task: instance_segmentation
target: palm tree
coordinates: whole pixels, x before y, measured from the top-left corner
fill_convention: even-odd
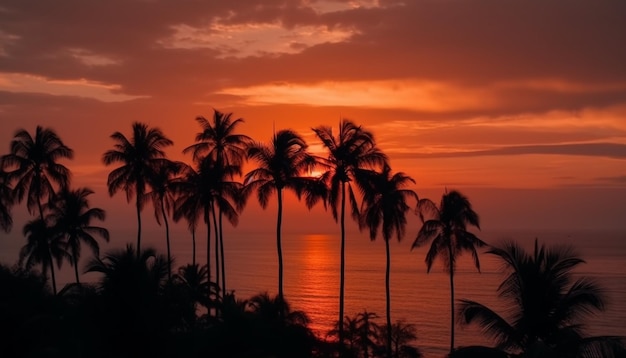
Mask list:
[[[246,150],[252,139],[245,135],[235,133],[237,126],[245,121],[240,118],[232,119],[233,113],[225,113],[215,110],[211,121],[201,116],[195,118],[203,130],[196,135],[196,143],[186,148],[183,153],[192,151],[194,161],[199,162],[208,158],[216,163],[216,168],[228,168],[222,181],[217,181],[215,189],[220,193],[228,194],[233,184],[233,176],[242,174],[241,169],[246,156]],[[223,202],[217,204],[219,222],[216,227],[217,233],[215,253],[218,254],[218,238],[219,240],[219,259],[216,258],[216,273],[219,273],[218,259],[221,263],[222,281],[222,290],[226,291],[226,282],[222,218],[224,214],[231,223],[236,222],[237,213],[232,209],[232,205]]]
[[[199,161],[208,156],[217,162],[223,165],[241,167],[246,157],[246,150],[248,145],[252,143],[252,139],[245,135],[235,133],[236,127],[244,122],[242,118],[232,119],[232,113],[224,113],[214,110],[214,114],[212,122],[201,116],[197,117],[196,120],[202,127],[202,131],[196,134],[196,143],[184,149],[184,154],[192,150],[194,161]]]
[[[12,189],[9,185],[6,174],[0,166],[0,229],[1,229],[8,233],[11,230],[13,222],[11,212],[11,207],[13,203],[13,193]]]
[[[459,310],[463,324],[476,323],[482,327],[484,333],[494,339],[498,348],[513,354],[522,353],[524,357],[623,357],[626,352],[623,343],[623,337],[585,337],[582,324],[584,318],[604,309],[605,303],[603,292],[594,281],[586,277],[574,279],[572,270],[584,262],[573,250],[571,246],[560,246],[546,247],[535,240],[534,252],[528,253],[516,243],[509,242],[488,251],[503,262],[506,276],[498,288],[499,296],[507,302],[507,315],[503,317],[483,304],[463,299]]]
[[[196,264],[189,264],[179,268],[178,272],[175,277],[175,279],[184,285],[189,290],[191,299],[193,300],[194,304],[199,303],[207,308],[210,306],[211,302],[206,299],[210,296],[209,291],[213,291],[214,295],[217,295],[217,288],[215,284],[211,283],[208,279],[207,270],[207,266],[200,266]]]
[[[283,268],[281,234],[283,202],[283,189],[294,189],[299,199],[303,193],[307,196],[307,206],[312,207],[317,198],[310,189],[312,182],[311,178],[305,178],[301,176],[302,173],[313,168],[317,160],[307,152],[307,145],[303,138],[292,130],[282,130],[274,134],[269,145],[258,143],[251,144],[248,150],[248,157],[257,161],[259,167],[246,174],[244,181],[245,186],[244,197],[252,190],[256,190],[258,200],[262,208],[266,209],[271,194],[276,190],[278,202],[278,210],[276,232],[278,260],[278,297],[283,300]]]
[[[102,274],[98,287],[100,301],[98,306],[101,331],[108,345],[107,349],[116,351],[116,355],[140,356],[144,354],[151,355],[155,354],[155,344],[165,339],[172,328],[167,322],[170,318],[171,312],[162,292],[167,281],[168,262],[165,256],[157,253],[154,249],[148,248],[137,253],[132,245],[128,244],[125,249],[115,249],[108,252],[102,257],[96,257],[88,263],[86,272],[98,272]]]
[[[204,209],[202,202],[198,194],[202,191],[202,181],[197,171],[189,165],[185,165],[181,170],[181,176],[172,181],[172,187],[175,194],[173,217],[174,221],[177,222],[184,218],[188,225],[188,229],[192,235],[192,265],[196,265],[196,231],[199,219]]]
[[[135,195],[138,225],[137,240],[137,255],[141,253],[141,213],[145,200],[145,196],[149,175],[155,172],[155,168],[160,161],[164,160],[165,156],[164,147],[173,145],[172,141],[166,137],[159,128],[149,128],[146,124],[135,122],[132,126],[133,133],[130,140],[119,132],[112,133],[111,138],[116,142],[113,149],[105,152],[102,159],[105,165],[116,163],[123,164],[109,173],[107,183],[109,190],[109,195],[113,196],[119,189],[124,189],[128,202]]]
[[[417,339],[416,330],[416,326],[412,324],[406,324],[403,320],[399,320],[391,326],[385,326],[381,328],[381,335],[384,346],[388,346],[386,340],[391,336],[392,353],[392,357],[397,358],[417,358],[422,357],[421,351],[409,343]],[[389,336],[389,329],[391,334]]]
[[[107,229],[99,226],[94,226],[90,223],[95,220],[103,221],[105,218],[105,210],[98,208],[90,208],[88,198],[88,196],[95,192],[87,188],[80,188],[73,190],[64,190],[53,200],[49,217],[54,224],[55,231],[62,235],[69,250],[71,257],[71,262],[74,267],[75,273],[76,283],[79,283],[78,264],[81,251],[81,242],[87,244],[95,255],[99,256],[99,245],[95,236],[99,236],[108,242],[109,240],[109,233]]]
[[[166,242],[168,266],[168,279],[171,279],[171,269],[172,261],[170,244],[169,225],[168,216],[173,207],[175,201],[173,184],[176,176],[179,174],[185,164],[180,162],[165,160],[158,161],[151,174],[147,178],[152,191],[146,194],[151,197],[155,212],[155,217],[158,224],[161,225],[161,219],[164,223],[166,232]]]
[[[432,240],[430,248],[426,256],[427,272],[431,270],[433,263],[438,256],[442,258],[445,269],[449,272],[450,282],[451,325],[450,352],[454,351],[454,330],[455,326],[454,313],[454,273],[456,269],[456,258],[464,251],[468,251],[472,254],[476,268],[480,271],[480,264],[476,248],[487,245],[472,233],[467,230],[467,226],[472,225],[479,229],[479,218],[468,199],[458,191],[444,192],[439,208],[429,199],[419,200],[418,211],[423,224],[413,244],[412,249],[426,244]]]
[[[229,192],[233,187],[239,187],[242,185],[232,182],[228,182],[224,179],[228,177],[238,168],[231,166],[218,168],[213,160],[208,157],[197,163],[197,170],[190,166],[183,168],[181,177],[173,183],[173,189],[177,196],[174,206],[174,219],[179,220],[184,217],[188,222],[193,234],[197,221],[202,217],[207,226],[207,267],[209,280],[211,280],[210,250],[211,224],[211,215],[214,211],[215,203],[227,213],[227,217],[236,225],[237,220],[236,211],[229,209],[228,200],[221,194]],[[216,241],[218,236],[216,231]]]
[[[380,326],[372,320],[379,318],[376,313],[365,310],[352,317],[345,316],[343,322],[344,340],[344,344],[347,343],[347,352],[341,348],[343,352],[342,356],[351,351],[353,356],[367,358],[371,356],[378,346]],[[337,321],[336,327],[327,334],[333,336],[338,336],[339,330]]]
[[[215,197],[213,213],[217,210],[219,213],[219,220],[216,227],[219,227],[219,243],[221,270],[221,283],[222,291],[226,293],[226,278],[224,254],[223,229],[223,219],[225,216],[232,226],[237,226],[239,217],[238,213],[243,207],[244,203],[244,199],[242,195],[243,189],[243,184],[229,179],[233,176],[229,174],[241,169],[235,166],[221,166],[214,169],[214,181],[212,186],[215,190]]]
[[[41,265],[43,275],[47,278],[49,270],[53,288],[53,292],[56,296],[57,291],[54,267],[54,260],[59,268],[64,259],[70,259],[70,255],[66,250],[66,245],[61,241],[62,236],[60,235],[51,228],[46,220],[39,219],[35,219],[28,222],[23,229],[23,235],[27,238],[27,243],[20,249],[18,265],[22,266],[29,271],[34,265]]]
[[[6,182],[14,182],[15,199],[20,203],[27,196],[27,208],[32,215],[37,209],[42,222],[44,219],[42,199],[50,200],[56,191],[55,189],[62,189],[68,186],[71,172],[63,165],[56,162],[61,158],[73,159],[73,150],[66,146],[55,132],[51,129],[37,126],[34,138],[24,129],[18,130],[10,144],[10,153],[0,157],[0,167],[5,170],[14,169],[6,173]]]
[[[387,161],[387,157],[376,147],[373,134],[356,125],[351,120],[342,120],[339,124],[339,132],[337,138],[333,134],[332,128],[327,126],[321,126],[312,129],[328,151],[328,155],[324,164],[329,170],[322,175],[322,180],[328,184],[329,190],[328,200],[333,217],[337,221],[340,210],[341,247],[340,252],[340,282],[339,305],[339,322],[344,315],[345,267],[345,221],[346,199],[346,185],[348,190],[353,219],[358,222],[359,218],[358,206],[351,183],[353,179],[358,185],[360,180],[355,180],[362,168],[371,168],[382,165]],[[339,324],[339,342],[343,345],[343,326]]]
[[[370,239],[375,240],[379,227],[382,227],[382,235],[385,242],[386,254],[386,293],[387,347],[387,354],[390,358],[392,354],[392,347],[390,307],[391,303],[390,296],[390,254],[389,243],[395,231],[397,240],[400,241],[404,236],[407,222],[406,215],[410,208],[406,201],[410,199],[419,200],[417,194],[412,190],[403,188],[411,183],[416,183],[413,179],[401,172],[391,175],[391,168],[386,164],[381,173],[370,172],[368,181],[370,186],[363,193],[363,211],[361,219],[361,227],[368,226],[370,233]]]

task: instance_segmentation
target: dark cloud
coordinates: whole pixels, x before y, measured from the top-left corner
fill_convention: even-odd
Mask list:
[[[603,157],[615,159],[626,160],[626,144],[612,143],[583,143],[579,144],[538,145],[515,146],[503,147],[495,149],[457,152],[433,153],[400,153],[394,154],[395,157],[402,158],[454,158],[484,156],[499,156],[522,155],[534,154],[553,155],[567,155],[582,156]]]
[[[473,84],[484,84],[506,80],[554,78],[579,83],[625,82],[626,75],[626,3],[618,0],[529,2],[520,0],[503,3],[491,0],[459,1],[410,1],[404,6],[364,8],[319,14],[295,1],[127,1],[87,2],[75,0],[32,2],[15,0],[4,2],[0,14],[0,32],[16,37],[2,46],[6,55],[0,57],[0,68],[8,72],[30,73],[57,79],[85,78],[103,82],[120,84],[125,94],[167,96],[184,93],[187,97],[218,89],[226,84],[243,86],[278,81],[307,82],[334,80],[413,78]],[[216,51],[207,49],[181,50],[161,48],[158,41],[171,36],[175,25],[204,26],[217,17],[229,24],[281,21],[288,29],[300,25],[321,25],[356,29],[360,33],[347,43],[321,44],[295,54],[268,58],[220,59]],[[118,61],[115,66],[87,66],[70,54],[69,49],[80,49]],[[520,93],[521,104],[537,107],[541,93]],[[572,106],[576,103],[596,103],[600,99],[581,95],[566,100],[563,106]],[[605,102],[625,94],[621,92],[602,97]]]

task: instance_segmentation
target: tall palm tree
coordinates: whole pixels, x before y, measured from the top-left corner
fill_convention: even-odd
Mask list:
[[[246,157],[246,150],[248,145],[252,143],[252,139],[246,135],[234,133],[238,125],[244,123],[243,118],[232,119],[232,113],[224,113],[214,110],[212,121],[208,120],[204,117],[200,116],[195,119],[202,126],[202,131],[196,134],[196,143],[184,149],[184,153],[192,152],[194,161],[198,161],[208,156],[217,162],[224,165],[241,167]]]
[[[423,223],[412,246],[414,248],[425,245],[432,240],[430,248],[426,256],[427,271],[429,273],[436,258],[441,256],[445,269],[449,272],[450,282],[451,325],[450,352],[454,351],[454,330],[455,326],[454,313],[454,273],[456,269],[456,258],[464,251],[469,251],[472,255],[476,267],[480,272],[480,264],[476,248],[484,247],[486,244],[472,233],[467,230],[467,226],[472,225],[479,229],[479,218],[477,213],[473,210],[469,199],[456,190],[445,192],[438,208],[430,199],[423,199],[419,201],[418,208],[419,216]]]
[[[172,181],[172,187],[175,194],[175,199],[173,209],[173,218],[175,222],[185,219],[188,229],[192,235],[192,265],[196,265],[196,232],[197,226],[203,211],[202,202],[195,195],[201,191],[201,180],[197,171],[189,165],[185,165],[181,170],[181,175]],[[191,201],[187,204],[183,205],[187,200]]]
[[[241,168],[246,157],[247,147],[252,143],[252,139],[246,135],[235,133],[237,126],[245,122],[242,118],[232,119],[233,113],[223,113],[215,109],[212,121],[200,116],[195,119],[200,124],[202,131],[196,134],[195,143],[187,148],[182,152],[186,153],[192,151],[194,161],[213,160],[218,168],[229,168],[226,172],[227,176],[222,179],[227,182],[224,186],[217,182],[216,190],[224,189],[228,191],[233,182],[233,176],[242,174]],[[219,245],[219,259],[216,258],[216,273],[219,272],[218,259],[221,263],[222,281],[222,290],[226,291],[226,282],[222,219],[225,214],[231,223],[235,220],[236,213],[228,209],[233,205],[217,204],[217,209],[219,221],[216,227],[217,233],[215,252],[217,256]],[[222,211],[223,207],[227,212]]]
[[[217,223],[219,234],[219,243],[221,270],[221,287],[223,292],[226,293],[226,278],[224,254],[223,227],[223,218],[226,217],[230,224],[234,226],[238,225],[239,216],[238,212],[243,208],[244,203],[244,199],[242,195],[243,189],[243,184],[232,180],[232,175],[228,174],[241,169],[235,166],[222,166],[216,168],[212,187],[215,189],[215,197],[213,213],[217,210],[219,214],[219,220]]]
[[[92,221],[97,220],[103,221],[105,218],[105,211],[100,208],[90,208],[88,196],[94,193],[91,189],[85,188],[80,188],[73,190],[64,190],[53,200],[50,211],[49,217],[54,224],[55,231],[62,235],[69,250],[71,257],[71,262],[74,267],[76,283],[79,283],[78,263],[81,252],[81,243],[86,243],[95,255],[99,256],[99,245],[96,239],[96,235],[102,237],[105,241],[109,242],[109,233],[106,228],[92,225]]]
[[[177,198],[174,204],[174,220],[185,218],[195,233],[195,225],[202,216],[207,226],[207,266],[209,281],[211,278],[210,251],[211,223],[211,214],[215,213],[214,207],[220,208],[234,225],[237,223],[238,217],[228,198],[238,192],[241,187],[241,183],[231,182],[226,179],[239,169],[235,166],[229,166],[217,167],[215,162],[206,156],[202,161],[196,163],[197,169],[186,165],[181,172],[182,176],[172,184],[175,193]],[[218,236],[216,231],[216,241]]]
[[[27,131],[23,129],[17,131],[10,145],[10,153],[0,157],[0,167],[7,171],[5,179],[9,182],[14,182],[15,199],[20,203],[27,195],[27,208],[31,214],[38,212],[40,220],[44,220],[43,206],[42,199],[49,201],[57,190],[69,186],[71,172],[63,165],[56,162],[61,158],[73,159],[73,150],[66,146],[53,129],[37,126],[34,137]]]
[[[486,306],[470,300],[462,300],[459,310],[463,324],[475,323],[482,327],[484,333],[494,339],[498,348],[512,354],[522,353],[524,357],[623,357],[625,353],[623,337],[602,336],[598,337],[584,337],[583,320],[591,315],[605,308],[605,299],[602,289],[592,280],[586,277],[574,278],[573,269],[585,262],[568,246],[539,247],[536,239],[533,253],[528,253],[516,243],[508,242],[499,247],[492,248],[487,252],[494,255],[504,263],[506,277],[498,288],[499,297],[507,302],[507,314],[502,316]]]
[[[166,242],[168,266],[168,279],[171,279],[171,270],[172,261],[170,244],[169,225],[168,218],[173,207],[175,199],[174,196],[174,181],[176,177],[181,171],[185,164],[181,162],[166,160],[158,161],[152,172],[147,178],[152,191],[146,194],[150,196],[155,210],[155,217],[158,224],[161,225],[161,220],[164,223],[166,232]]]
[[[11,207],[13,203],[14,199],[13,191],[8,182],[6,173],[2,169],[0,165],[0,229],[1,229],[8,233],[11,230],[13,222],[11,212]]]
[[[307,197],[306,204],[310,207],[315,204],[317,198],[310,189],[313,181],[309,178],[301,177],[302,173],[309,171],[316,165],[316,159],[307,152],[307,145],[304,139],[293,130],[282,130],[274,134],[269,145],[258,143],[251,144],[248,150],[248,157],[258,162],[258,167],[245,175],[244,182],[245,188],[243,196],[247,196],[250,191],[256,191],[258,200],[262,208],[267,208],[270,196],[275,192],[277,193],[278,207],[276,230],[276,237],[278,260],[278,298],[283,300],[283,266],[281,237],[283,202],[283,189],[294,189],[299,199],[303,193]]]
[[[380,173],[370,171],[368,180],[369,186],[363,193],[361,227],[368,227],[371,241],[375,239],[380,227],[385,242],[386,256],[386,298],[387,350],[388,358],[392,355],[391,319],[390,274],[390,268],[391,264],[389,242],[395,232],[398,242],[402,239],[406,230],[406,214],[410,208],[407,203],[409,199],[419,200],[417,194],[412,190],[403,188],[412,183],[416,183],[413,179],[400,171],[392,175],[390,165],[385,165]]]
[[[107,181],[110,196],[114,195],[118,190],[124,190],[128,201],[135,195],[135,201],[138,225],[137,238],[137,254],[141,254],[141,211],[146,199],[145,195],[149,175],[155,172],[154,168],[165,158],[164,148],[174,144],[171,140],[167,138],[159,128],[149,128],[145,123],[134,122],[132,126],[133,136],[129,139],[119,132],[112,133],[111,138],[115,141],[114,149],[106,151],[102,157],[105,166],[120,162],[121,166],[110,172]]]
[[[20,249],[18,264],[29,270],[36,265],[41,265],[43,275],[47,278],[49,270],[53,288],[53,292],[56,296],[57,291],[54,267],[55,260],[59,269],[63,260],[72,258],[66,250],[66,244],[60,239],[63,237],[52,229],[46,220],[39,219],[35,219],[26,223],[23,229],[23,233],[28,242]]]
[[[359,218],[358,206],[351,182],[359,184],[359,180],[355,180],[361,169],[367,168],[371,169],[382,165],[387,162],[387,157],[376,147],[373,134],[350,121],[345,119],[340,121],[338,137],[334,136],[332,128],[327,126],[320,126],[312,129],[328,151],[328,155],[324,162],[324,166],[329,169],[322,176],[322,180],[329,186],[328,200],[333,217],[337,221],[339,216],[341,234],[340,265],[339,322],[344,316],[345,268],[345,221],[346,199],[346,186],[348,190],[353,219],[358,222]],[[339,342],[343,345],[343,325],[339,325]]]

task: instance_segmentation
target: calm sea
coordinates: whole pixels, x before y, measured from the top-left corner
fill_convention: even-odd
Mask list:
[[[391,242],[391,287],[392,321],[403,320],[416,326],[418,338],[415,343],[427,357],[442,357],[448,352],[449,338],[449,280],[438,261],[428,275],[424,261],[427,248],[409,250],[413,238],[408,236],[403,242]],[[284,292],[293,309],[306,311],[312,321],[311,327],[323,337],[338,317],[339,259],[339,235],[319,234],[295,234],[285,231],[283,235],[284,269]],[[588,320],[589,333],[595,335],[626,335],[626,263],[626,233],[578,232],[529,232],[483,233],[479,237],[491,244],[507,239],[513,239],[530,250],[536,237],[547,244],[573,244],[575,249],[586,262],[577,270],[577,274],[594,277],[606,290],[609,304],[606,311]],[[268,291],[271,295],[277,292],[277,259],[274,233],[243,233],[231,228],[225,232],[225,244],[228,290],[234,290],[237,298],[248,298],[258,293]],[[348,232],[346,248],[346,289],[345,313],[351,316],[364,310],[379,314],[379,324],[385,321],[385,249],[382,240],[370,241],[366,233]],[[503,276],[500,264],[493,256],[484,253],[480,255],[481,273],[476,272],[468,255],[460,260],[456,277],[456,298],[476,300],[496,309],[503,307],[497,298],[496,289]],[[179,266],[191,261],[191,237],[185,230],[173,230],[173,254]],[[456,342],[457,346],[491,343],[480,335],[478,327],[457,327]],[[4,242],[0,262],[10,264],[15,262],[18,246]],[[147,231],[144,243],[164,249],[164,233]],[[198,262],[206,261],[204,234],[198,233]],[[61,272],[59,282],[70,282],[73,277],[72,272],[67,266]],[[89,273],[84,279],[88,281],[98,278]],[[103,250],[120,245],[108,244]],[[135,237],[129,232],[128,237]]]

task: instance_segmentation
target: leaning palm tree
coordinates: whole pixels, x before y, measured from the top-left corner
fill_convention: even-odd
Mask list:
[[[466,324],[475,323],[482,327],[484,333],[494,339],[498,348],[512,354],[522,353],[524,357],[625,357],[624,337],[586,337],[583,328],[583,320],[591,315],[606,308],[603,290],[592,280],[586,277],[574,279],[572,271],[584,261],[568,246],[539,247],[536,239],[533,253],[528,253],[516,243],[509,242],[488,251],[502,261],[506,276],[498,288],[499,297],[507,302],[507,314],[502,316],[486,306],[470,300],[462,300],[460,309],[461,321]]]
[[[13,191],[8,182],[6,173],[5,173],[0,166],[0,229],[1,229],[8,233],[12,227],[13,221],[11,213],[11,207],[13,203]]]
[[[49,270],[52,283],[53,292],[56,296],[57,291],[54,267],[55,260],[59,269],[63,260],[71,258],[67,251],[65,243],[60,239],[63,237],[53,230],[46,220],[39,219],[35,219],[27,222],[23,229],[23,233],[28,242],[20,249],[18,264],[29,270],[36,265],[41,265],[43,275],[47,278]]]
[[[307,152],[307,145],[303,138],[292,130],[282,130],[274,134],[269,145],[257,143],[252,144],[248,150],[248,157],[256,161],[259,166],[245,175],[244,182],[245,186],[244,197],[251,191],[256,191],[258,200],[262,208],[267,208],[270,196],[275,192],[277,193],[278,207],[276,233],[278,261],[278,298],[283,300],[283,266],[281,237],[283,202],[283,189],[294,189],[299,199],[303,193],[307,196],[307,206],[312,207],[315,203],[317,198],[310,189],[310,185],[314,182],[309,178],[301,177],[302,173],[309,171],[316,165],[316,159]]]
[[[416,183],[413,179],[401,172],[391,175],[391,168],[386,164],[381,173],[370,172],[368,181],[370,186],[363,193],[361,227],[368,226],[371,240],[376,238],[379,228],[382,228],[382,235],[385,242],[386,254],[386,290],[387,352],[388,358],[392,355],[391,319],[390,276],[390,268],[391,264],[389,242],[395,232],[398,242],[402,239],[405,233],[407,220],[406,215],[410,208],[406,201],[410,199],[419,200],[417,195],[412,189],[402,189],[411,183]]]
[[[351,120],[342,120],[339,124],[339,134],[335,137],[331,127],[323,125],[312,129],[328,151],[328,155],[324,162],[324,166],[328,169],[322,176],[322,180],[329,186],[328,201],[334,219],[340,221],[341,238],[340,263],[339,322],[344,316],[345,266],[345,222],[346,200],[346,186],[348,190],[353,219],[358,222],[359,218],[358,206],[351,182],[360,183],[356,178],[361,169],[367,168],[369,169],[381,166],[387,161],[387,157],[376,147],[373,134],[356,125]],[[339,325],[338,332],[340,344],[343,344],[343,325]]]
[[[165,157],[164,148],[174,144],[171,140],[167,138],[159,128],[149,128],[146,124],[135,122],[132,126],[133,134],[129,139],[119,132],[112,133],[111,138],[116,142],[113,149],[105,152],[102,159],[105,165],[109,165],[121,162],[121,166],[110,172],[107,181],[110,196],[114,195],[118,190],[124,190],[128,201],[135,195],[138,226],[137,237],[137,254],[141,254],[141,212],[146,198],[145,194],[149,174],[154,173],[154,169]]]
[[[164,223],[166,232],[166,242],[168,266],[168,279],[171,279],[171,269],[172,261],[170,244],[169,225],[168,217],[173,208],[174,202],[174,181],[176,177],[181,171],[185,164],[181,162],[172,161],[165,159],[156,163],[151,174],[147,178],[152,191],[146,194],[151,198],[155,211],[155,217],[158,224]]]
[[[6,170],[6,180],[14,185],[15,200],[20,203],[27,195],[27,207],[31,215],[38,210],[39,217],[43,222],[44,218],[42,198],[49,201],[57,190],[67,187],[70,180],[70,170],[63,165],[56,162],[61,158],[73,159],[73,150],[66,146],[53,129],[37,126],[34,137],[24,129],[18,130],[10,144],[10,153],[0,157],[0,167]]]
[[[454,190],[443,194],[439,208],[429,199],[419,200],[418,211],[423,224],[413,244],[412,249],[426,244],[432,240],[430,248],[426,256],[427,271],[429,273],[436,258],[441,256],[445,269],[449,272],[450,284],[451,323],[450,352],[454,351],[454,330],[455,326],[454,313],[454,273],[456,269],[456,259],[464,251],[469,251],[472,255],[476,267],[480,272],[480,264],[476,248],[487,245],[472,233],[466,230],[469,224],[479,228],[479,218],[468,199],[458,191]]]
[[[54,223],[54,230],[62,235],[71,256],[71,262],[74,267],[76,283],[79,283],[78,263],[81,252],[81,243],[87,244],[95,256],[99,255],[99,245],[96,239],[96,235],[102,237],[105,241],[109,242],[109,233],[106,228],[92,225],[92,221],[97,220],[103,221],[105,218],[105,211],[100,208],[90,208],[88,196],[94,193],[91,189],[85,188],[80,188],[73,190],[65,190],[59,193],[50,206],[50,212],[49,217]]]
[[[233,113],[223,113],[214,109],[213,119],[209,120],[201,115],[195,119],[200,124],[202,131],[196,134],[196,143],[184,149],[183,153],[192,152],[194,161],[199,162],[209,159],[215,162],[217,168],[228,168],[227,174],[221,182],[217,182],[216,190],[223,194],[229,191],[234,175],[242,175],[241,169],[246,156],[247,147],[252,143],[252,139],[246,135],[235,133],[237,126],[245,122],[242,118],[232,119]],[[236,212],[230,209],[231,205],[216,203],[219,221],[216,227],[218,234],[215,252],[217,256],[219,247],[219,257],[216,261],[216,273],[219,272],[218,259],[221,263],[222,281],[222,289],[226,290],[226,282],[223,231],[223,218],[224,214],[231,223],[236,221]]]

